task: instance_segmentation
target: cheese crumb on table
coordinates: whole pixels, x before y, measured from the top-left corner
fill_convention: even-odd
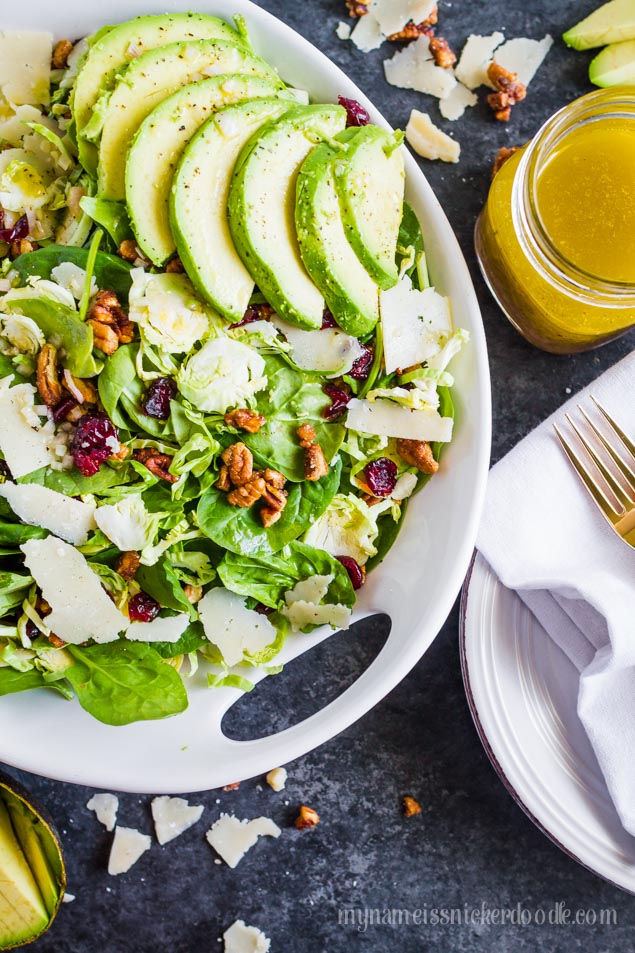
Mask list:
[[[118,798],[114,794],[106,793],[94,794],[86,805],[87,809],[95,812],[98,821],[105,826],[106,830],[110,831],[114,830],[119,804]]]
[[[384,70],[387,82],[395,86],[406,89],[411,89],[443,99],[449,96],[457,83],[452,70],[442,68],[436,65],[429,48],[429,37],[423,36],[406,46],[403,50],[396,52],[391,59],[384,60]]]
[[[458,63],[455,70],[456,77],[463,85],[472,90],[481,85],[490,85],[487,76],[487,69],[492,59],[493,54],[496,49],[505,39],[504,35],[498,31],[488,36],[474,35],[469,36],[463,49]]]
[[[223,934],[224,944],[224,953],[267,953],[270,949],[270,941],[263,932],[252,926],[247,926],[242,920],[238,920]]]
[[[455,163],[459,161],[460,155],[460,144],[433,124],[428,114],[419,112],[413,109],[405,132],[406,139],[416,153],[425,158],[433,160],[439,159],[443,161]]]
[[[127,872],[151,846],[151,837],[134,829],[122,827],[116,827],[108,864],[108,874],[115,876]]]
[[[553,45],[553,38],[547,34],[541,41],[521,37],[509,40],[497,48],[494,57],[496,62],[510,72],[516,73],[520,82],[526,86],[530,83]]]
[[[466,108],[475,106],[478,102],[478,98],[476,94],[460,83],[457,83],[448,96],[441,100],[439,104],[440,111],[442,116],[450,121],[454,121],[460,118],[464,113]]]
[[[200,820],[204,810],[203,805],[189,805],[188,801],[180,797],[161,796],[153,799],[151,803],[151,808],[157,839],[160,845],[165,845],[179,836]]]
[[[270,787],[276,792],[282,791],[285,787],[288,777],[288,773],[284,767],[279,767],[271,770],[266,776],[266,780]]]
[[[276,838],[280,836],[281,830],[271,819],[264,817],[259,817],[252,820],[241,820],[233,815],[221,814],[220,818],[215,822],[206,834],[207,841],[226,863],[230,868],[235,868],[245,855],[256,844],[259,836],[270,836]]]

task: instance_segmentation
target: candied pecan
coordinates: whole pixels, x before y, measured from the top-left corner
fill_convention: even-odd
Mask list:
[[[487,72],[488,78],[498,92],[487,95],[488,103],[493,111],[497,120],[502,121],[508,121],[511,114],[511,107],[525,98],[526,94],[526,86],[518,80],[517,73],[509,71],[494,61],[489,66]]]
[[[305,448],[304,469],[305,479],[314,483],[329,472],[329,467],[320,444],[314,443]]]
[[[457,59],[456,55],[450,47],[447,41],[441,37],[432,37],[429,44],[429,48],[434,58],[436,65],[445,69],[451,68],[455,64]]]
[[[184,273],[185,270],[181,260],[177,255],[166,265],[166,273]]]
[[[104,290],[98,292],[88,314],[87,323],[93,327],[95,347],[107,354],[113,354],[120,344],[130,343],[134,337],[134,326],[121,306],[116,294],[111,291]]]
[[[135,551],[124,551],[118,558],[115,564],[115,571],[125,579],[128,580],[134,579],[140,564],[140,554]]]
[[[296,432],[300,442],[300,446],[306,449],[314,443],[316,439],[316,433],[312,425],[308,423],[305,423],[298,427]]]
[[[53,69],[63,69],[67,67],[68,63],[68,58],[73,49],[73,43],[67,39],[58,41],[53,50],[51,65]]]
[[[438,6],[435,5],[428,17],[423,21],[416,25],[411,21],[406,24],[400,32],[388,36],[388,40],[393,41],[408,41],[417,38],[422,35],[434,36],[434,32],[433,27],[438,23]]]
[[[127,239],[122,241],[118,248],[118,255],[127,261],[134,262],[140,257],[140,253],[135,241],[131,239]]]
[[[226,464],[222,464],[219,473],[219,477],[215,485],[217,489],[227,492],[233,487],[229,475],[229,470]]]
[[[37,362],[37,389],[41,398],[47,407],[55,407],[62,398],[62,387],[59,380],[57,357],[57,349],[51,344],[45,343],[38,355]]]
[[[426,441],[399,438],[396,442],[396,447],[398,455],[408,464],[415,467],[421,472],[427,474],[435,474],[439,468],[439,464],[434,458],[430,444]]]
[[[89,380],[77,378],[70,374],[73,386],[73,390],[81,393],[84,403],[95,404],[98,402],[98,391],[95,385]],[[75,395],[64,378],[61,383],[64,389],[75,396]]]
[[[499,109],[494,112],[494,118],[499,121],[504,122],[509,122],[511,115],[511,105],[509,105],[504,108]]]
[[[122,462],[129,456],[131,452],[130,448],[124,445],[125,444],[120,444],[118,451],[112,454],[108,459],[114,462]]]
[[[22,238],[11,243],[10,250],[10,257],[14,260],[21,256],[22,254],[26,254],[34,251],[38,249],[38,244],[26,238]]]
[[[49,603],[39,594],[36,598],[36,609],[40,616],[45,617],[51,613],[52,609]]]
[[[413,798],[409,796],[405,796],[403,799],[403,812],[405,817],[410,817],[418,815],[422,813],[421,805]]]
[[[240,782],[236,782],[234,783],[228,784],[223,787],[223,791],[227,792],[231,791],[238,790],[240,786]]]
[[[264,472],[263,476],[267,484],[279,489],[282,489],[286,483],[286,478],[278,471],[267,468]]]
[[[202,597],[203,591],[201,586],[197,586],[186,584],[183,590],[184,594],[188,600],[191,604],[195,604],[199,602]]]
[[[232,505],[244,508],[249,508],[262,497],[265,490],[265,482],[263,478],[258,476],[254,476],[247,482],[236,487],[228,493],[227,498],[228,502]]]
[[[242,442],[238,442],[226,448],[222,453],[221,458],[228,468],[229,477],[234,486],[240,486],[247,483],[253,477],[253,456],[250,450]]]
[[[282,511],[286,505],[288,495],[286,490],[274,486],[270,484],[269,485],[265,479],[265,489],[262,495],[265,502],[269,508],[278,511]]]
[[[521,147],[517,146],[514,146],[509,148],[503,147],[499,150],[494,160],[492,172],[492,180],[496,174],[507,160]]]
[[[298,830],[313,828],[319,824],[320,820],[319,816],[315,810],[303,804],[300,808],[299,814],[295,821],[295,825]]]
[[[239,408],[224,414],[224,421],[228,426],[232,426],[250,433],[257,433],[266,422],[266,418],[257,412],[246,408]]]
[[[119,348],[119,340],[116,329],[104,323],[88,318],[86,323],[92,327],[93,331],[93,343],[95,348],[107,355],[113,354]]]
[[[265,528],[268,528],[278,521],[282,515],[282,509],[275,509],[269,506],[263,506],[260,511],[260,516],[262,523]]]
[[[349,16],[352,18],[362,16],[368,13],[368,8],[369,0],[346,0],[345,4],[349,12]]]
[[[174,457],[161,453],[151,448],[141,448],[134,451],[133,456],[134,459],[145,466],[152,473],[156,476],[170,483],[176,483],[179,477],[168,472]]]
[[[59,637],[55,633],[50,632],[46,637],[48,641],[52,646],[56,648],[61,648],[67,644]]]

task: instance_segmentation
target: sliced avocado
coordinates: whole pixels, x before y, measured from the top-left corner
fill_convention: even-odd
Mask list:
[[[635,0],[611,0],[598,8],[585,18],[563,34],[563,40],[569,46],[579,50],[583,50],[628,40],[635,38]]]
[[[310,153],[300,169],[297,181],[297,196],[295,216],[298,241],[303,262],[310,276],[323,295],[338,325],[349,334],[356,336],[364,335],[373,329],[379,317],[379,288],[360,260],[348,240],[335,181],[335,165],[347,161],[336,148],[324,142],[319,145]]]
[[[601,51],[591,62],[589,66],[589,78],[592,83],[600,87],[610,87],[620,85],[635,85],[635,40],[630,40],[626,42],[613,43]]]
[[[233,170],[243,146],[265,123],[280,116],[290,108],[290,103],[273,98],[248,101],[222,109],[206,122],[186,148],[174,179],[171,195],[170,220],[179,255],[187,273],[197,289],[218,311],[233,322],[242,319],[254,289],[254,281],[235,248],[229,228],[227,205]]]
[[[236,164],[229,199],[229,222],[235,246],[245,265],[268,302],[288,322],[309,330],[321,327],[324,305],[323,296],[309,276],[302,262],[295,229],[295,199],[297,175],[300,167],[317,142],[334,136],[345,127],[346,115],[342,107],[326,105],[297,106],[280,119],[269,123],[246,144]]]
[[[113,91],[102,104],[99,119],[103,123],[99,148],[98,185],[100,197],[112,200],[125,200],[125,159],[129,147],[140,125],[156,106],[179,88],[215,75],[235,73],[257,75],[277,83],[279,79],[274,69],[258,57],[238,45],[219,40],[200,40],[188,43],[175,43],[149,52],[137,58],[121,74]]]
[[[288,96],[280,83],[248,75],[222,75],[181,88],[155,108],[139,127],[129,151],[126,166],[126,198],[133,227],[138,243],[154,264],[161,266],[174,252],[176,247],[169,224],[169,199],[173,176],[184,149],[203,123],[218,109],[240,101],[281,95]]]
[[[346,150],[334,164],[335,180],[340,200],[347,238],[370,275],[383,290],[392,287],[397,283],[396,249],[403,208],[405,177],[403,154],[400,148],[403,136],[399,133],[391,134],[375,125],[346,129],[337,139],[347,144]]]
[[[23,853],[14,831],[5,802],[0,798],[0,949],[8,949],[27,942],[44,932],[49,923],[49,915],[32,871]]]

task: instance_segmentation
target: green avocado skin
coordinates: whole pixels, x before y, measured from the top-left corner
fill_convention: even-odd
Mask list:
[[[297,182],[295,219],[298,239],[304,264],[316,285],[322,293],[331,312],[339,325],[346,333],[359,337],[371,332],[378,321],[378,287],[373,304],[368,307],[361,307],[351,291],[345,276],[338,272],[337,264],[324,241],[324,234],[333,224],[333,218],[324,214],[322,195],[324,189],[335,189],[333,164],[341,154],[325,141],[315,148],[302,165]]]
[[[567,46],[579,50],[584,50],[621,42],[627,41],[635,38],[635,0],[609,0],[563,34],[563,40]]]
[[[592,60],[589,66],[589,80],[598,87],[611,87],[619,85],[635,85],[635,38],[624,42],[614,43],[606,47]]]

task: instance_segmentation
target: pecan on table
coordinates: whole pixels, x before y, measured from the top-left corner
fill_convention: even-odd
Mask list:
[[[446,69],[451,68],[455,64],[457,59],[456,55],[450,47],[447,41],[441,37],[432,37],[429,44],[429,48],[434,58],[435,64],[440,67]]]

